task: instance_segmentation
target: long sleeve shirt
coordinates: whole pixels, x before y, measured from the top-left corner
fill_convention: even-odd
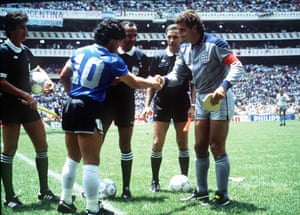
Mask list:
[[[241,76],[245,72],[242,64],[230,49],[228,43],[224,40],[213,35],[214,34],[205,33],[202,40],[193,45],[190,43],[185,43],[181,45],[178,56],[175,62],[172,72],[165,76],[166,86],[172,87],[181,84],[186,77],[192,75],[192,79],[191,81],[195,86],[196,91],[201,94],[213,92],[217,88],[224,83],[225,88],[230,88]],[[187,73],[186,66],[189,70],[190,74]]]

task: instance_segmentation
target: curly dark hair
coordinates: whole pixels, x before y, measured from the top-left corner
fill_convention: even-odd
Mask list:
[[[94,38],[96,43],[100,45],[106,45],[111,39],[118,40],[123,39],[126,37],[124,28],[122,26],[119,21],[118,21],[114,19],[104,19],[106,20],[102,20],[97,26],[94,31]]]
[[[10,38],[10,32],[15,30],[16,29],[18,25],[29,22],[28,21],[28,17],[27,14],[24,13],[19,11],[11,11],[13,12],[8,12],[4,18],[4,26],[5,32],[8,38],[9,36]]]

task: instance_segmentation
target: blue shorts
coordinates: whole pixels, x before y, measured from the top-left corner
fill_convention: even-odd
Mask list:
[[[63,130],[67,132],[78,133],[82,133],[93,134],[96,128],[100,133],[103,133],[102,123],[98,116],[99,112],[101,109],[101,104],[93,101],[87,98],[69,98],[63,108],[62,121],[62,126]]]
[[[195,120],[207,120],[205,119],[214,120],[230,120],[233,118],[234,110],[234,97],[233,92],[229,89],[227,92],[226,97],[221,101],[221,105],[219,110],[215,112],[213,111],[207,111],[203,109],[203,100],[207,94],[201,94],[197,93],[196,95],[195,112]]]

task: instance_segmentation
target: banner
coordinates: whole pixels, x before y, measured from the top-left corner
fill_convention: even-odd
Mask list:
[[[0,11],[1,16],[6,16],[7,12],[14,11],[21,11],[27,14],[29,19],[27,24],[30,25],[49,26],[55,26],[62,27],[63,25],[63,11],[61,10],[38,9],[22,8],[0,8],[1,12]]]
[[[113,11],[105,10],[103,11],[102,12],[101,17],[102,19],[111,18],[115,18],[114,12]]]
[[[279,121],[280,118],[278,114],[263,114],[259,115],[250,115],[250,121]],[[287,114],[286,116],[286,120],[295,120],[295,114]]]

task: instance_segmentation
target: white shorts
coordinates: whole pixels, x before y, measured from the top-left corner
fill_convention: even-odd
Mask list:
[[[231,120],[233,116],[234,112],[234,97],[233,92],[229,89],[227,92],[226,97],[221,101],[221,105],[219,110],[215,112],[216,111],[207,111],[203,109],[203,100],[207,94],[201,94],[197,93],[196,95],[195,112],[195,120],[203,120],[207,119],[212,120]]]
[[[280,106],[279,104],[279,108],[281,111],[285,111],[287,109],[287,105],[285,104],[281,104]]]

